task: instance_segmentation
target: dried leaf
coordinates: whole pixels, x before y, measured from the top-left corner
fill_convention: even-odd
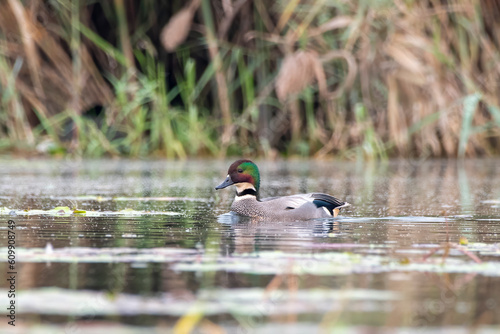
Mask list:
[[[317,53],[314,51],[299,51],[285,57],[276,81],[276,92],[280,101],[284,101],[289,95],[297,94],[307,86],[313,82],[314,78],[319,79],[322,93],[326,93],[326,82],[322,66]]]
[[[333,19],[327,22],[316,28],[310,29],[309,32],[309,37],[314,37],[322,34],[328,31],[335,30],[335,29],[344,28],[350,25],[353,21],[351,17],[347,16],[338,16]]]
[[[174,51],[187,37],[191,28],[192,23],[194,14],[198,7],[200,2],[198,1],[193,1],[188,7],[184,8],[174,15],[161,31],[160,39],[165,49],[170,52]]]
[[[386,47],[387,54],[391,56],[397,63],[408,70],[414,74],[422,74],[425,69],[419,59],[412,53],[408,50],[403,47],[396,45],[391,44]]]

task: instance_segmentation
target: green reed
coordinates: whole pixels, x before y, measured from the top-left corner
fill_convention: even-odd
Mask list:
[[[37,92],[26,65],[38,60],[32,54],[15,58],[13,44],[5,43],[16,26],[0,25],[0,119],[5,126],[0,129],[0,149],[4,151],[40,152],[98,157],[107,155],[136,157],[153,156],[176,158],[234,155],[345,157],[363,159],[385,159],[391,156],[468,156],[500,153],[500,102],[494,87],[500,74],[495,62],[500,61],[499,42],[493,36],[497,23],[488,19],[473,0],[471,15],[444,2],[440,11],[416,1],[406,2],[407,12],[389,2],[342,4],[333,1],[284,3],[258,0],[243,5],[233,19],[213,2],[203,0],[195,15],[186,40],[172,52],[166,52],[158,40],[163,26],[186,5],[183,1],[163,2],[151,0],[133,4],[120,0],[85,2],[56,0],[48,10],[53,12],[50,29],[38,25],[34,27],[62,45],[59,54],[46,55],[48,59],[57,59],[64,50],[69,50],[71,69],[53,62],[41,71],[42,81],[69,71],[72,95],[63,108],[48,110],[54,95]],[[319,57],[340,49],[355,61],[358,68],[350,85],[344,88],[350,66],[345,56],[323,63],[329,97],[320,97],[317,78],[300,93],[290,96],[288,101],[278,101],[273,86],[284,57],[301,49],[317,51]],[[105,95],[100,104],[82,109],[87,96],[78,96],[92,76],[96,78],[97,89]],[[340,17],[350,23],[332,28],[327,25]],[[429,20],[419,22],[419,15],[427,15]],[[100,17],[95,21],[89,20],[90,14]],[[21,37],[16,48],[23,49]]]

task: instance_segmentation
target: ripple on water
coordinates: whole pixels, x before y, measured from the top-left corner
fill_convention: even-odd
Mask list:
[[[232,190],[215,192],[213,188],[227,171],[227,161],[116,161],[100,160],[75,162],[53,161],[13,161],[0,163],[0,215],[16,222],[16,250],[19,261],[19,311],[29,324],[59,330],[62,323],[77,323],[84,332],[86,319],[92,318],[93,329],[103,325],[142,328],[171,328],[197,313],[200,332],[213,322],[229,332],[259,330],[271,332],[294,330],[316,332],[321,328],[357,333],[361,330],[384,332],[388,328],[397,332],[412,333],[425,327],[426,331],[461,333],[471,329],[470,324],[478,324],[479,332],[497,332],[500,321],[500,216],[500,179],[497,173],[498,160],[470,160],[461,165],[444,161],[393,161],[383,164],[359,164],[344,162],[261,162],[262,197],[315,191],[330,193],[353,204],[338,219],[301,222],[274,222],[258,223],[227,213],[234,195]],[[5,263],[7,250],[4,246],[0,251],[0,260]],[[477,263],[467,253],[478,257],[482,263]],[[7,241],[7,233],[1,233],[0,239]]]

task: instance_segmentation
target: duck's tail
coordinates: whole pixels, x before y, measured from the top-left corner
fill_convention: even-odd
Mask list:
[[[350,203],[346,202],[344,202],[344,204],[333,209],[332,216],[336,218],[339,213],[341,208],[347,207],[351,205]]]
[[[314,193],[311,195],[314,199],[313,202],[319,209],[319,207],[323,207],[327,209],[333,217],[337,217],[342,207],[343,208],[351,205],[350,203],[344,202],[330,195],[325,194],[321,193]]]

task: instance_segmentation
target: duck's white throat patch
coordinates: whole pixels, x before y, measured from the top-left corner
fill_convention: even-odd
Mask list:
[[[235,201],[239,201],[245,199],[256,199],[256,196],[253,194],[237,195],[242,193],[246,190],[250,189],[256,192],[256,190],[254,186],[250,183],[244,182],[245,183],[241,183],[235,184],[235,185],[237,189],[237,193],[235,197]]]
[[[239,183],[235,184],[238,193],[242,193],[243,191],[247,189],[251,189],[255,191],[256,191],[255,187],[250,183],[246,182],[242,182],[244,183]]]

